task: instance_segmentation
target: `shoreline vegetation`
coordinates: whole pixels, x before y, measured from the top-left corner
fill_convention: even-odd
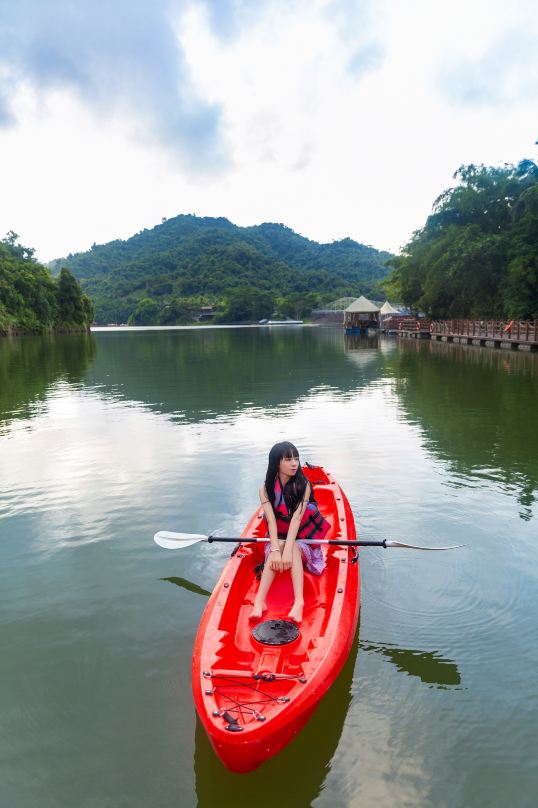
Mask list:
[[[442,193],[434,203],[432,212],[422,229],[415,233],[400,255],[389,261],[394,271],[384,284],[388,297],[397,300],[416,312],[421,310],[432,320],[454,319],[533,320],[538,319],[538,166],[531,160],[524,160],[515,165],[506,164],[499,168],[471,165],[459,167],[454,176],[458,184]]]
[[[61,268],[58,277],[54,280],[49,269],[36,261],[33,249],[18,244],[18,235],[11,230],[0,243],[0,336],[11,336],[76,333],[88,332],[94,317],[94,305],[68,269]]]
[[[538,166],[530,159],[514,165],[506,164],[500,168],[470,165],[460,167],[453,176],[458,184],[442,193],[434,202],[431,214],[398,256],[346,239],[323,245],[303,237],[281,223],[239,228],[227,219],[181,215],[123,241],[118,240],[51,262],[47,268],[35,260],[34,250],[21,245],[12,230],[0,243],[0,335],[59,333],[79,333],[94,325],[162,326],[255,324],[267,319],[308,321],[313,310],[340,297],[362,294],[380,299],[386,297],[432,319],[538,319]]]
[[[131,330],[160,330],[187,329],[191,330],[195,329],[256,328],[262,329],[266,328],[299,327],[319,327],[320,323],[309,320],[296,321],[291,320],[288,322],[284,321],[272,322],[257,322],[249,321],[229,323],[220,322],[218,323],[207,321],[197,321],[184,324],[176,324],[158,325],[154,324],[144,325],[135,325],[110,323],[105,325],[93,323],[90,328],[91,333],[98,331]],[[341,327],[339,323],[330,323],[331,326]]]

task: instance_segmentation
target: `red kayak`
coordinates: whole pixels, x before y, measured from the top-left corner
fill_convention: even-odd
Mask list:
[[[294,599],[289,572],[277,574],[268,594],[266,611],[260,621],[249,622],[264,556],[264,543],[246,543],[240,545],[228,560],[204,611],[194,646],[192,670],[193,693],[197,712],[217,754],[227,768],[236,772],[250,772],[278,752],[299,732],[339,673],[349,653],[357,627],[360,599],[359,563],[356,548],[323,545],[327,566],[320,577],[305,572],[303,621],[298,627],[286,618]],[[326,539],[356,539],[355,524],[347,498],[335,480],[320,467],[302,467],[312,485],[320,511],[332,525]],[[265,526],[261,507],[247,525],[241,537],[265,537]]]

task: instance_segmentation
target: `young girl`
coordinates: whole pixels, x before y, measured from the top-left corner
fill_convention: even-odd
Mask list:
[[[294,445],[287,441],[275,444],[270,451],[265,484],[261,486],[259,492],[267,526],[267,534],[271,541],[266,544],[265,556],[266,561],[250,619],[259,619],[266,608],[266,597],[275,575],[286,570],[291,570],[294,598],[294,603],[287,617],[297,623],[301,623],[303,608],[303,562],[309,572],[320,576],[324,568],[324,558],[320,545],[308,544],[302,540],[323,539],[331,526],[320,513],[310,485],[301,468],[298,451]]]

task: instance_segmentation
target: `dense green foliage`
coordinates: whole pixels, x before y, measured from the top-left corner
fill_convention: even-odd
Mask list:
[[[234,322],[257,321],[264,318],[270,318],[275,308],[275,297],[271,292],[265,291],[261,291],[252,287],[247,286],[235,288],[228,294],[224,311],[218,315],[217,321],[222,322]]]
[[[94,312],[92,303],[68,269],[62,268],[57,280],[53,279],[48,269],[37,262],[34,257],[34,251],[19,244],[17,235],[11,231],[0,243],[0,334],[7,334],[16,332],[33,333],[41,333],[53,331],[86,331],[93,320]]]
[[[51,263],[53,267],[67,266],[96,304],[96,322],[129,322],[133,324],[189,322],[202,305],[217,305],[220,320],[255,319],[260,308],[269,317],[276,310],[280,315],[306,316],[318,303],[344,295],[375,294],[388,271],[384,264],[390,255],[347,239],[329,244],[318,244],[299,235],[281,224],[265,224],[255,227],[239,228],[224,218],[201,218],[186,214],[167,220],[150,230],[145,230],[126,241],[117,240]],[[275,308],[268,310],[269,296]],[[238,302],[239,294],[243,294],[243,303]]]
[[[389,295],[415,309],[422,309],[434,318],[477,317],[538,318],[538,166],[527,159],[516,166],[510,165],[499,168],[472,165],[460,168],[454,176],[460,181],[457,186],[446,191],[437,199],[424,227],[416,233],[401,255],[391,260],[395,271],[385,283]]]

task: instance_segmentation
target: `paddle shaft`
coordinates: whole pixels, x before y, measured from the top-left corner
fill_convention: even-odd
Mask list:
[[[369,546],[387,547],[387,539],[377,541],[361,540],[301,540],[307,543],[355,547],[358,546],[364,547]],[[213,536],[208,536],[207,540],[209,543],[216,542],[243,543],[265,543],[271,540],[268,538],[241,538]]]
[[[268,543],[270,538],[248,537],[225,537],[201,534],[178,533],[167,531],[159,531],[154,536],[154,541],[163,548],[172,550],[179,549],[201,542],[226,542],[239,544],[244,543]],[[465,545],[460,545],[448,547],[428,547],[409,544],[387,539],[377,540],[358,540],[334,539],[330,540],[300,539],[304,543],[316,545],[321,544],[345,547],[368,547],[401,548],[432,551],[456,549]]]

